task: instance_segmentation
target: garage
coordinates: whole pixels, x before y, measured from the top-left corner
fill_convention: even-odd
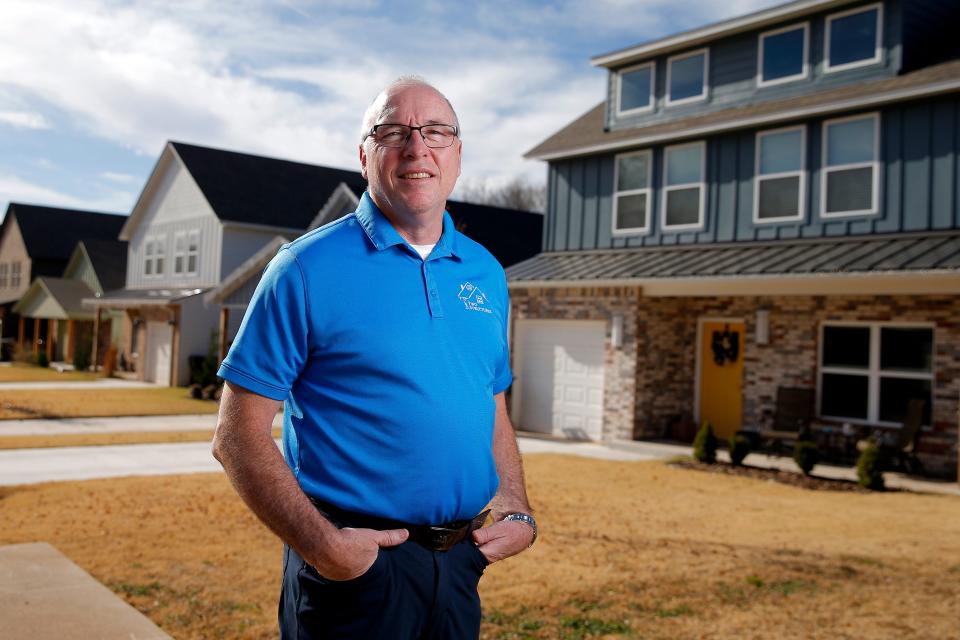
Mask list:
[[[606,325],[602,322],[522,320],[517,322],[516,331],[513,413],[519,429],[571,438],[598,440],[602,438]]]

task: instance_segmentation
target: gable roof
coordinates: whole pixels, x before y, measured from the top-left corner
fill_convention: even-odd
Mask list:
[[[739,129],[754,127],[813,116],[867,108],[924,96],[960,91],[960,59],[925,68],[899,76],[863,82],[818,92],[812,92],[796,97],[719,110],[644,126],[610,130],[606,129],[604,103],[598,105],[526,153],[524,157],[546,160],[603,152]]]
[[[82,300],[93,295],[93,291],[82,280],[45,277],[41,277],[34,280],[29,289],[12,308],[13,312],[28,317],[51,317],[59,319],[89,319],[93,316],[91,310],[86,308],[82,304]],[[54,313],[39,316],[33,315],[46,299],[50,299],[56,309]]]
[[[89,239],[116,240],[127,218],[125,215],[42,206],[10,202],[4,224],[14,217],[20,229],[28,255],[34,260],[53,260],[66,262],[70,257],[78,240]]]
[[[206,147],[171,141],[170,145],[182,161],[219,219],[233,222],[300,229],[306,229],[328,199],[332,191],[342,182],[362,191],[367,184],[359,172]]]
[[[542,245],[542,231],[544,218],[542,214],[499,207],[458,201],[448,200],[446,208],[460,232],[482,245],[505,267],[526,259],[538,253]]]
[[[121,288],[125,285],[127,256],[127,242],[116,240],[87,239],[81,241],[84,250],[89,258],[101,286],[104,291]]]

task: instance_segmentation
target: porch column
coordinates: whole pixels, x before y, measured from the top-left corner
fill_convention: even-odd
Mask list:
[[[64,357],[67,362],[72,362],[74,357],[75,349],[75,321],[72,319],[67,319],[67,325],[66,344]]]
[[[58,330],[58,319],[47,319],[47,332],[46,355],[48,362],[52,362],[55,357],[55,346]]]
[[[218,340],[218,365],[224,360],[227,352],[227,334],[229,323],[229,307],[221,307]]]
[[[173,387],[179,386],[179,369],[180,347],[180,323],[181,309],[179,305],[172,306],[173,318],[172,344],[171,353],[170,385]]]
[[[18,346],[22,349],[24,346],[26,336],[25,335],[25,317],[19,315],[18,324]]]
[[[39,353],[40,327],[40,318],[35,318],[34,321],[33,344],[33,348],[32,350],[35,355]]]
[[[99,342],[99,334],[101,323],[102,306],[95,306],[95,314],[93,330],[91,353],[91,360],[94,372],[98,371],[98,364],[99,360],[98,356]]]

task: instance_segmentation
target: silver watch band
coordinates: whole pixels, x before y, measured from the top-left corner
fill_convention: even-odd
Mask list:
[[[535,519],[530,514],[518,512],[507,514],[502,520],[506,520],[523,522],[530,526],[533,532],[533,537],[528,547],[532,547],[538,536],[538,528]]]

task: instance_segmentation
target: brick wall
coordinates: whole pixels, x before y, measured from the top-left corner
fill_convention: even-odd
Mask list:
[[[934,322],[935,374],[932,425],[923,431],[920,441],[920,457],[930,472],[950,476],[957,473],[958,401],[960,394],[960,299],[952,295],[894,296],[825,296],[644,298],[636,288],[511,289],[514,318],[608,320],[608,339],[605,373],[604,439],[660,437],[674,419],[693,420],[696,373],[697,320],[704,317],[742,318],[745,323],[743,424],[761,425],[765,412],[773,409],[777,386],[816,387],[819,328],[824,321],[909,322]],[[615,312],[624,316],[624,338],[622,348],[612,349],[609,343],[609,320]],[[755,339],[756,310],[769,310],[769,343],[758,346]]]

